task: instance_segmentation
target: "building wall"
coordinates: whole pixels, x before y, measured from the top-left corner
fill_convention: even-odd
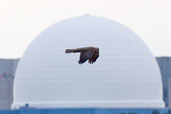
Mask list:
[[[0,59],[0,109],[10,109],[11,105],[13,101],[13,84],[14,76],[19,59]],[[171,57],[158,57],[156,58],[159,65],[162,76],[163,86],[163,98],[165,102],[167,107],[171,108]]]
[[[14,76],[17,64],[18,64],[19,59],[13,59],[15,60],[7,59],[8,60],[4,59],[0,59],[0,109],[10,109],[11,105],[13,101],[13,84]]]
[[[168,81],[171,76],[171,57],[158,57],[156,58],[159,65],[162,77],[163,87],[163,98],[165,102],[166,106],[166,107],[171,107],[171,103],[170,106],[168,104],[168,102],[171,102],[171,98],[169,101],[168,98],[171,97],[171,93],[168,93],[168,89],[171,89],[171,86],[168,86],[169,82],[168,84]]]
[[[0,81],[0,109],[10,109],[10,106],[13,100],[12,91],[13,83],[13,79],[1,78]]]
[[[168,81],[168,106],[171,110],[171,76],[169,76]]]

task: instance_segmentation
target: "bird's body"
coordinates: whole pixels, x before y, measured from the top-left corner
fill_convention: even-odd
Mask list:
[[[89,63],[92,64],[96,61],[99,56],[99,48],[95,47],[82,47],[84,48],[70,49],[66,49],[65,52],[68,53],[75,53],[80,52],[80,61],[79,59],[78,63],[81,64],[87,61],[87,59]]]

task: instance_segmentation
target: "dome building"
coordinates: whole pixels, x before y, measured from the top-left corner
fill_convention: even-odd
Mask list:
[[[164,108],[164,103],[162,99],[162,85],[160,72],[157,63],[155,59],[147,47],[136,34],[126,27],[114,21],[103,18],[91,16],[83,16],[64,20],[50,27],[39,35],[30,45],[19,62],[14,83],[14,100],[12,108],[16,109],[29,104],[29,107],[42,108],[85,108],[98,107],[121,108]],[[86,47],[91,46],[98,47],[100,56],[94,64],[90,64],[86,62],[83,64],[78,64],[79,57],[79,53],[66,54],[64,49],[71,49],[83,47]]]

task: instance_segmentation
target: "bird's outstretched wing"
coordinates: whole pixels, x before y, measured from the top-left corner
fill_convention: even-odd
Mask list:
[[[94,51],[92,50],[83,50],[83,52],[82,50],[80,54],[80,58],[78,62],[80,64],[81,64],[85,62],[93,56]]]

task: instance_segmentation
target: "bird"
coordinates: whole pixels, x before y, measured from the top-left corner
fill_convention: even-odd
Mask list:
[[[83,64],[84,63],[88,60],[89,65],[90,64],[93,64],[95,61],[96,63],[96,61],[99,56],[99,49],[100,48],[96,47],[88,46],[90,47],[85,47],[73,49],[67,49],[66,48],[65,53],[75,53],[80,52],[80,58],[78,62],[79,64]]]

